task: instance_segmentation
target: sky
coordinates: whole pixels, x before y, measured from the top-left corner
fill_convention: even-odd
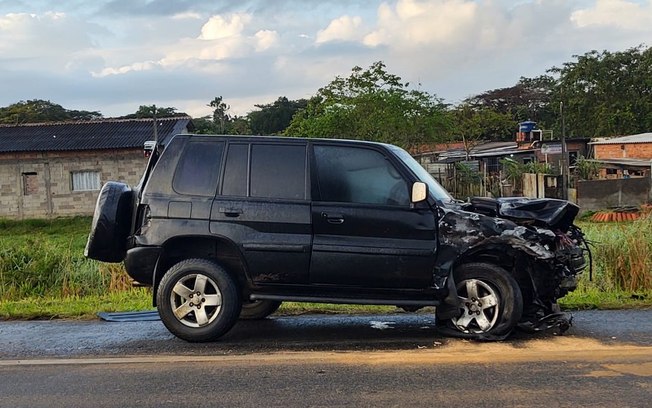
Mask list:
[[[257,105],[271,103],[283,95],[290,99],[309,98],[337,76],[347,77],[354,66],[368,67],[375,61],[384,61],[388,71],[453,105],[484,91],[515,85],[521,76],[534,77],[592,50],[622,51],[639,45],[652,46],[652,0],[357,0],[17,0],[0,0],[0,107],[28,99],[46,99],[70,109],[100,111],[106,118],[134,113],[141,104],[171,107],[196,117],[211,114],[210,101],[220,95],[231,107],[229,114],[244,115]]]

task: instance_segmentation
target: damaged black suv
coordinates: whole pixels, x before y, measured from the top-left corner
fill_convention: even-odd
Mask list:
[[[510,198],[502,199],[477,198],[464,202],[455,201],[407,152],[395,146],[371,142],[296,138],[183,135],[154,149],[140,183],[132,188],[120,182],[107,182],[100,192],[85,254],[90,258],[108,262],[124,262],[127,272],[138,283],[153,286],[154,302],[166,327],[178,337],[192,342],[211,341],[226,333],[239,318],[258,319],[273,313],[283,301],[394,305],[409,310],[435,305],[438,326],[446,333],[473,338],[502,338],[518,326],[533,330],[555,326],[565,327],[568,323],[557,307],[557,300],[576,287],[576,275],[587,266],[584,252],[588,249],[581,232],[573,223],[579,207],[563,200]]]

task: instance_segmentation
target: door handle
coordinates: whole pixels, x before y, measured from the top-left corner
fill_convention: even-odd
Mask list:
[[[230,217],[238,217],[241,213],[242,215],[242,211],[241,209],[233,208],[225,208],[221,207],[220,209],[219,207],[219,212],[224,214],[225,216]]]
[[[322,218],[325,218],[328,223],[338,225],[338,224],[342,224],[344,223],[344,219],[343,215],[339,214],[329,214],[325,212],[321,213]]]

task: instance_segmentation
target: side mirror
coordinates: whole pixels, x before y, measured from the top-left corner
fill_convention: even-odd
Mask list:
[[[411,199],[412,203],[417,203],[423,201],[427,198],[427,186],[425,183],[421,182],[415,182],[412,187]]]

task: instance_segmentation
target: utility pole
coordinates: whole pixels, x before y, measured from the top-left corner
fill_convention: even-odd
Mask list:
[[[157,122],[157,118],[156,113],[157,115],[157,110],[156,105],[152,105],[153,115],[153,130],[154,140],[157,148],[158,144],[158,139]]]
[[[568,200],[568,176],[569,171],[568,156],[565,133],[565,121],[563,107],[563,102],[560,102],[561,126],[561,140],[562,156],[560,166],[561,164],[562,186],[562,199]]]

